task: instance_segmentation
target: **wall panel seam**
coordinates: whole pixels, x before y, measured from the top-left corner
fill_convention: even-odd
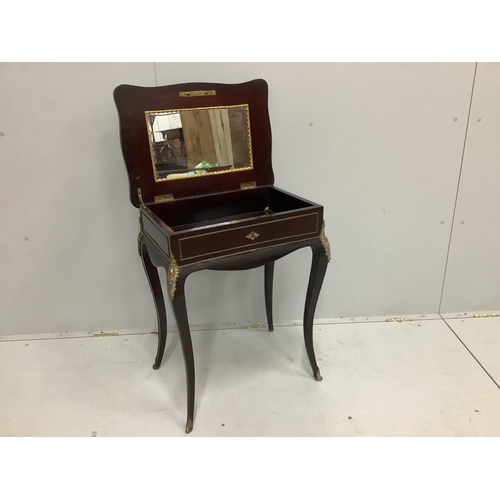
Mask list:
[[[446,278],[448,264],[451,246],[457,206],[464,159],[467,141],[470,118],[474,93],[474,90],[478,63],[476,61],[474,70],[468,114],[464,139],[458,179],[455,199],[450,229],[450,233],[444,269],[442,287],[438,311],[441,315],[441,310]]]

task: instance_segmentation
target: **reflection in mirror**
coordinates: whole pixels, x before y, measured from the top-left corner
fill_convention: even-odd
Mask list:
[[[253,168],[249,121],[248,105],[157,111],[145,111],[152,159],[156,181],[173,180],[192,176],[209,175]]]

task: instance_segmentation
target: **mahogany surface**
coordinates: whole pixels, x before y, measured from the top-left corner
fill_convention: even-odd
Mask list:
[[[273,316],[273,291],[274,269],[274,261],[265,264],[265,302],[267,322],[269,331],[274,331]]]
[[[294,196],[270,185],[246,191],[231,192],[164,203],[153,206],[149,205],[140,208],[144,231],[159,244],[159,250],[167,259],[172,251],[178,265],[192,264],[199,261],[231,255],[237,253],[319,236],[323,219],[323,207]],[[246,237],[253,232],[259,235],[254,241]],[[190,211],[190,201],[194,207],[194,212]],[[269,212],[262,214],[267,207]]]
[[[156,266],[152,262],[146,245],[141,245],[139,252],[142,259],[146,275],[148,279],[152,293],[157,313],[159,339],[157,353],[155,361],[153,365],[153,369],[157,369],[160,367],[166,345],[167,335],[167,324],[166,309],[158,271]],[[162,263],[157,260],[157,265]]]
[[[273,185],[274,179],[271,162],[271,130],[267,103],[268,93],[267,83],[262,78],[241,84],[190,83],[156,87],[141,87],[129,85],[119,85],[114,92],[114,98],[120,121],[120,131],[122,150],[129,177],[130,187],[130,197],[134,206],[139,207],[137,188],[141,187],[144,203],[153,202],[155,196],[173,192],[176,198],[193,197],[210,193],[238,190],[241,183],[256,181],[257,185]],[[254,170],[233,171],[228,174],[182,179],[171,181],[155,182],[150,155],[149,141],[144,116],[145,111],[249,104],[250,122]],[[216,90],[216,96],[180,97],[179,91]]]

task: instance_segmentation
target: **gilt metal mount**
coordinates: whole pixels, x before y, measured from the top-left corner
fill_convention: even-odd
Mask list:
[[[179,94],[180,97],[193,97],[208,96],[212,96],[216,95],[216,90],[194,90],[192,91],[180,91]]]
[[[331,259],[331,253],[329,241],[325,233],[325,225],[324,220],[322,226],[321,231],[319,237],[322,244],[324,248],[328,263]]]
[[[140,231],[138,235],[137,243],[138,245],[138,250],[139,256],[142,256],[141,247],[141,246],[143,235],[144,234],[142,216],[140,215],[139,217]]]
[[[179,267],[172,253],[170,253],[170,264],[168,272],[168,292],[171,299],[173,299],[175,294],[176,288],[176,283],[179,276]]]

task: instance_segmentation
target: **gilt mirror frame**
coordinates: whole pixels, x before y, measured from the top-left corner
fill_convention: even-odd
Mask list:
[[[203,176],[229,174],[239,171],[253,169],[251,129],[248,103],[235,105],[159,110],[151,110],[145,111],[146,125],[148,132],[151,160],[156,182],[175,181],[194,176],[198,177]],[[210,171],[211,167],[189,168],[189,153],[184,153],[187,163],[186,168],[170,170],[170,174],[162,177],[158,169],[159,162],[156,149],[158,144],[154,138],[157,133],[152,125],[151,117],[179,114],[180,127],[169,129],[173,130],[183,130],[185,125],[182,121],[183,117],[187,119],[186,112],[214,111],[212,110],[228,110],[227,132],[229,141],[231,152],[232,165],[216,165],[214,171]],[[229,110],[236,111],[240,109],[244,110],[243,130],[236,130],[234,122],[230,124]],[[219,136],[221,131],[213,130],[215,123],[209,123],[210,130],[208,134],[213,141],[208,147],[212,146],[213,154],[218,157],[218,150],[216,142],[216,135]],[[244,158],[241,158],[243,152],[240,152],[240,160],[235,162],[234,157],[238,152],[235,136],[239,131],[244,137]],[[200,141],[202,134],[197,128],[194,132],[193,142]],[[183,137],[182,144],[192,142]],[[190,163],[197,162],[200,158],[192,158]],[[236,166],[237,163],[243,163],[243,166]]]

